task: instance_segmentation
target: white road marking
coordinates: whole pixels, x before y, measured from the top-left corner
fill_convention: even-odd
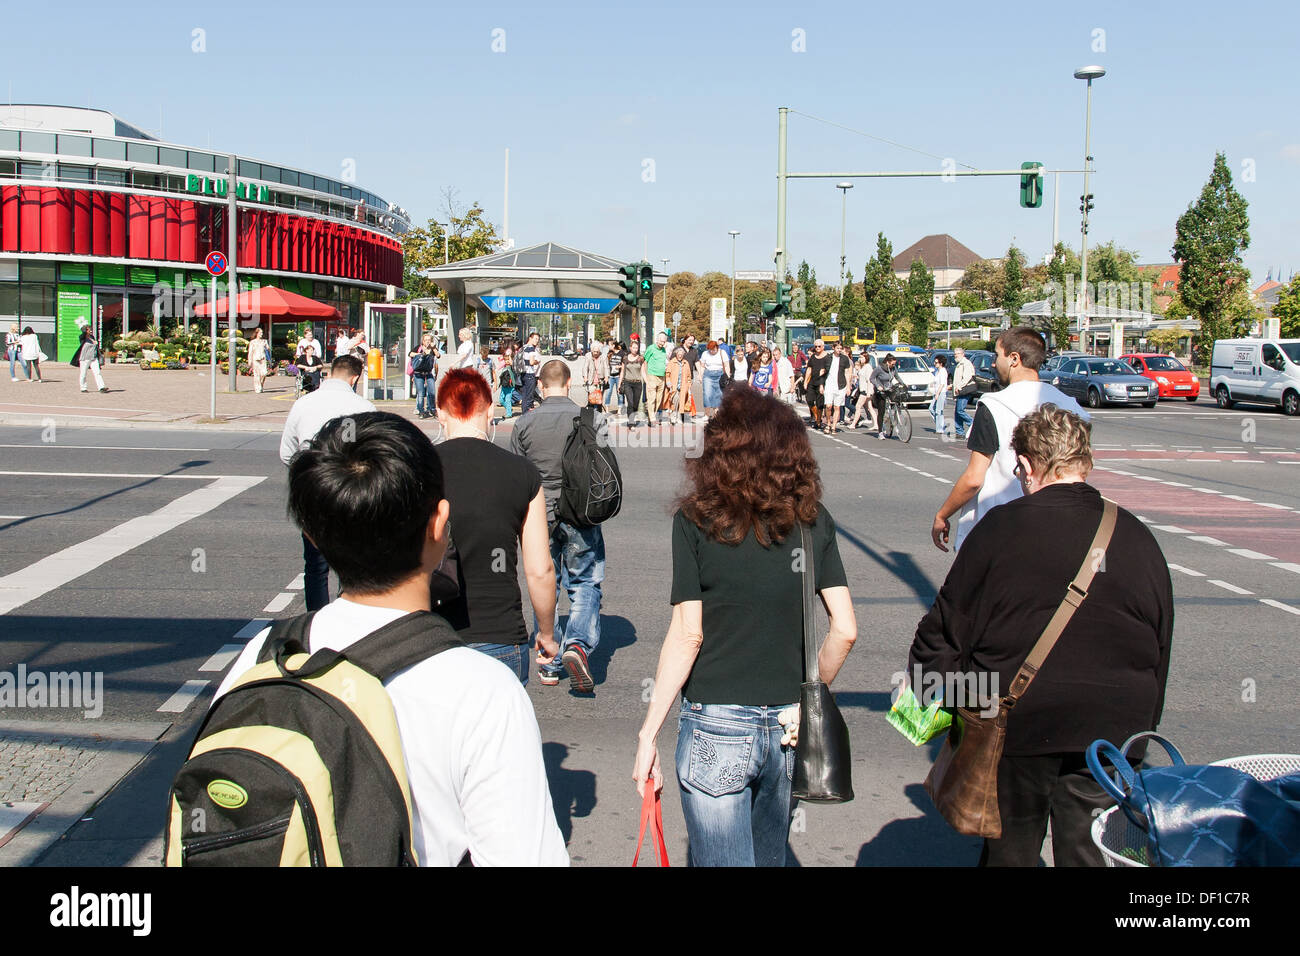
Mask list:
[[[116,450],[139,451],[184,451],[205,452],[211,449],[201,447],[161,446],[109,446],[87,445],[71,445],[54,442],[42,442],[27,444],[0,444],[0,448],[57,448],[75,450]]]
[[[1238,495],[1222,495],[1225,499],[1241,501],[1250,503],[1251,499]]]
[[[1222,492],[1213,489],[1201,487],[1196,487],[1192,489],[1198,492],[1217,495],[1221,495]]]
[[[1211,579],[1208,582],[1231,592],[1242,595],[1251,595],[1255,593],[1245,589],[1221,580]]]
[[[23,520],[28,516],[18,515],[0,515],[0,520]]]
[[[199,672],[220,672],[232,663],[243,649],[245,645],[235,644],[224,645],[199,668]]]
[[[304,573],[300,573],[286,586],[286,590],[295,591],[300,591],[305,589],[305,571]]]
[[[272,624],[271,619],[261,618],[251,620],[232,636],[232,640],[240,640],[247,641]]]
[[[1285,562],[1272,562],[1272,566],[1295,573],[1300,574],[1300,564]]]
[[[1273,509],[1290,511],[1292,509],[1288,506],[1276,503],[1255,502],[1262,507]]]
[[[1284,603],[1271,599],[1260,599],[1261,603],[1271,606],[1295,615],[1300,616],[1300,609]]]
[[[188,707],[203,691],[210,682],[205,680],[187,680],[182,687],[158,708],[156,712],[165,713],[183,713]]]
[[[1176,534],[1190,534],[1190,532],[1186,529],[1171,525],[1152,525],[1153,528]]]
[[[212,480],[220,478],[239,478],[248,476],[233,476],[209,474],[157,474],[135,473],[114,473],[50,471],[0,471],[0,476],[57,477],[125,478],[136,479],[163,479]],[[258,477],[259,481],[265,479]]]
[[[265,480],[264,476],[227,476],[213,479],[208,475],[209,485],[185,494],[152,513],[131,519],[81,543],[73,545],[10,574],[0,578],[0,616],[7,613],[77,579],[102,565],[183,524],[208,512]]]
[[[289,592],[282,592],[272,599],[264,609],[264,613],[278,613],[287,608],[294,598],[293,594]]]
[[[1227,543],[1213,537],[1202,535],[1195,535],[1188,538],[1190,540],[1221,547],[1228,547]]]
[[[1276,561],[1273,557],[1249,549],[1239,548],[1229,549],[1229,553],[1253,560]]]
[[[1177,564],[1169,563],[1168,567],[1173,570],[1195,577],[1205,577],[1204,573]]]

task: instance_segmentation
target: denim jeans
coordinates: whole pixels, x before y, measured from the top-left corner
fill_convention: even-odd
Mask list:
[[[307,611],[319,610],[330,603],[329,588],[329,567],[325,558],[307,537],[302,535],[304,567],[304,597]]]
[[[572,645],[579,645],[589,658],[599,643],[601,592],[605,569],[605,548],[600,525],[580,528],[556,519],[550,531],[550,549],[557,576],[557,597],[553,637],[560,646],[560,653]],[[562,630],[559,618],[559,600],[562,590],[567,590],[570,606],[566,625]],[[554,663],[539,668],[542,672],[559,675],[565,670],[558,656]],[[535,619],[534,636],[538,633]]]
[[[618,408],[619,398],[620,375],[612,375],[607,383],[603,392],[602,401],[606,411],[612,411]]]
[[[536,398],[537,384],[537,376],[529,373],[525,373],[521,375],[522,392],[521,405],[521,414],[526,413],[530,408]]]
[[[470,643],[468,646],[502,662],[518,677],[522,685],[527,686],[530,672],[529,659],[529,645],[521,644]]]
[[[973,423],[973,417],[967,413],[967,406],[971,397],[955,397],[954,422],[954,426],[959,434],[967,434]]]
[[[433,394],[432,379],[428,377],[418,376],[413,376],[412,380],[415,388],[417,414],[423,414],[433,411],[431,407]]]
[[[11,379],[16,378],[15,369],[16,363],[19,363],[20,350],[15,347],[7,350],[7,354]]]
[[[794,807],[792,795],[794,749],[780,744],[783,731],[776,714],[794,704],[759,706],[701,704],[682,699],[676,753],[676,766],[689,841],[688,862],[691,866],[785,866],[788,833]]]
[[[503,386],[500,389],[500,401],[503,408],[505,417],[509,418],[513,416],[514,393],[514,388]]]
[[[936,433],[943,434],[945,430],[945,420],[946,394],[941,395],[936,395],[932,400],[929,407],[929,411],[932,417]]]

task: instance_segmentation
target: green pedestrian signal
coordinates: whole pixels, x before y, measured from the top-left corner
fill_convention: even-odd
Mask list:
[[[646,262],[642,262],[639,267],[639,277],[638,294],[640,299],[648,301],[653,300],[653,266]]]
[[[623,290],[620,294],[620,301],[634,307],[637,303],[637,282],[638,264],[627,264],[620,267],[619,271],[621,275],[620,284]]]
[[[1023,162],[1021,166],[1022,170],[1034,170],[1034,172],[1020,176],[1020,205],[1025,208],[1039,208],[1042,204],[1044,188],[1044,177],[1042,171],[1042,164],[1037,162]]]

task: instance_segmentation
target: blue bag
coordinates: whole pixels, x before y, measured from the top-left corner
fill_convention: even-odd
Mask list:
[[[1147,834],[1151,859],[1159,866],[1300,866],[1300,806],[1292,801],[1300,791],[1295,774],[1265,783],[1231,766],[1187,765],[1173,744],[1157,733],[1147,732],[1132,735],[1119,749],[1106,740],[1095,740],[1086,751],[1086,763],[1099,785],[1113,797],[1132,824]],[[1170,766],[1134,770],[1126,756],[1134,743],[1148,737],[1161,745],[1174,763]],[[1103,757],[1115,768],[1113,778],[1103,769]]]

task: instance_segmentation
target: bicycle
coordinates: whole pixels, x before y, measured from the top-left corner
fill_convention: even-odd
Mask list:
[[[909,442],[913,431],[910,413],[905,404],[908,394],[906,386],[899,384],[892,386],[888,394],[885,411],[881,424],[881,430],[887,437],[896,436],[905,443]]]

